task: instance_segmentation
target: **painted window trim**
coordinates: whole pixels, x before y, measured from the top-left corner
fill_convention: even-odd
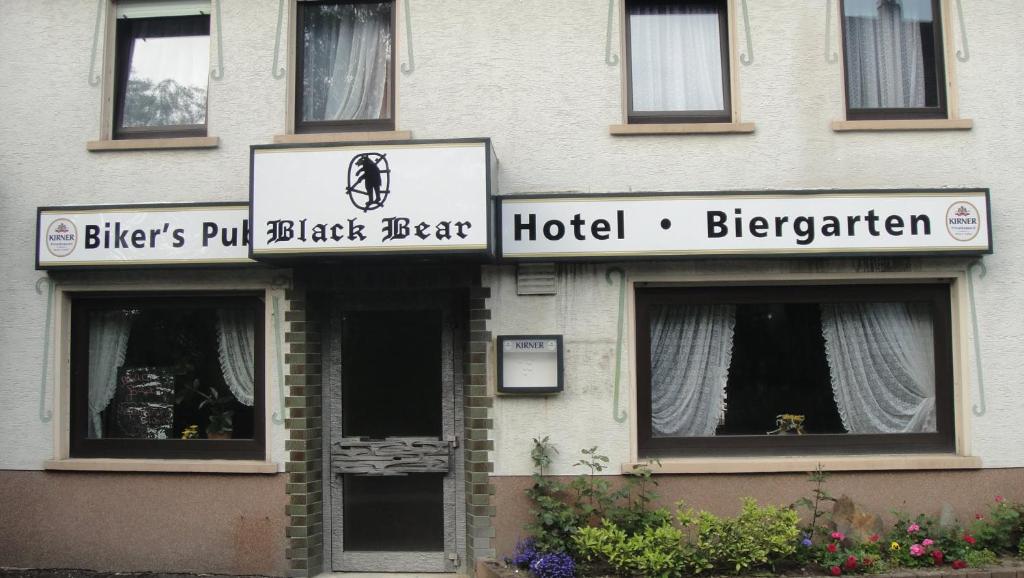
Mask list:
[[[732,134],[753,132],[753,123],[745,123],[741,121],[741,114],[738,48],[737,39],[737,22],[738,0],[723,0],[726,10],[726,29],[728,33],[728,88],[729,118],[719,122],[694,122],[682,116],[677,121],[666,119],[648,123],[638,122],[630,122],[631,56],[628,46],[628,11],[626,6],[627,0],[620,0],[618,12],[620,53],[620,94],[622,123],[610,125],[609,133],[613,135],[680,134]],[[703,124],[714,125],[714,128],[701,130],[697,125]],[[673,131],[666,128],[673,125],[680,126],[679,130]]]
[[[972,454],[971,388],[975,385],[969,358],[970,328],[970,312],[966,263],[960,263],[933,270],[894,272],[773,273],[755,276],[739,273],[683,273],[675,271],[647,271],[629,276],[628,280],[627,321],[628,366],[631,387],[629,421],[630,461],[621,465],[624,471],[635,464],[648,466],[648,459],[640,457],[638,443],[636,349],[636,285],[673,287],[759,285],[812,285],[833,284],[842,285],[896,283],[901,284],[924,283],[948,283],[952,334],[954,452],[938,454],[903,454],[908,467],[886,467],[882,464],[864,461],[865,455],[831,456],[837,467],[845,464],[844,470],[926,469],[929,463],[944,463],[944,467],[932,469],[955,469],[956,463],[971,468],[981,467],[981,460]],[[757,463],[778,462],[782,459],[815,461],[825,461],[829,456],[800,455],[796,456],[741,456],[717,459],[705,456],[661,458],[662,463],[671,465],[664,473],[673,473],[672,469],[690,468],[694,472],[718,472],[728,462],[727,471],[733,473],[775,471]],[[920,456],[929,458],[928,463],[916,460]]]
[[[913,118],[901,117],[868,119],[860,118],[850,118],[847,97],[846,58],[843,12],[843,1],[835,2],[838,47],[839,79],[841,112],[840,119],[832,122],[831,127],[834,132],[939,130],[972,130],[973,122],[969,119],[961,119],[959,112],[959,99],[956,69],[956,39],[954,34],[952,0],[938,0],[940,29],[938,36],[942,43],[943,75],[943,86],[945,105],[945,116],[922,118]]]
[[[103,59],[102,65],[99,138],[86,142],[86,150],[94,152],[215,148],[219,146],[219,138],[210,134],[210,94],[213,83],[208,84],[207,95],[207,121],[202,135],[178,136],[166,136],[156,135],[144,138],[115,138],[114,133],[115,115],[117,95],[116,80],[117,25],[116,10],[116,0],[105,0],[103,11],[102,51]],[[215,35],[218,27],[216,10],[210,13],[210,36],[211,48],[216,40]]]
[[[655,474],[704,474],[805,472],[814,470],[820,466],[823,470],[832,472],[849,471],[949,470],[964,469],[979,469],[983,466],[981,458],[946,454],[902,454],[861,456],[841,455],[800,456],[714,458],[665,458],[656,463],[641,461],[622,463],[620,470],[623,474],[632,472],[639,467],[647,467]]]
[[[271,461],[207,459],[200,460],[152,459],[83,458],[69,458],[45,461],[44,470],[63,471],[133,472],[198,473],[254,474],[276,474],[279,470],[278,464]]]
[[[401,137],[395,138],[395,134],[409,133],[398,129],[399,123],[400,92],[398,84],[400,75],[396,73],[400,44],[406,41],[399,32],[398,22],[402,3],[397,0],[389,0],[392,4],[392,48],[390,73],[391,91],[391,118],[386,122],[379,122],[377,127],[366,123],[375,121],[354,121],[350,129],[337,123],[323,125],[322,129],[310,128],[300,131],[297,108],[298,96],[298,37],[300,22],[298,18],[300,3],[322,1],[324,0],[288,0],[288,13],[285,27],[287,36],[286,114],[285,123],[285,135],[274,135],[274,143],[297,142],[326,142],[388,140],[406,140]],[[330,140],[317,140],[317,135],[324,135]],[[353,135],[353,137],[339,137],[339,135]],[[386,136],[366,137],[377,134]],[[308,135],[309,140],[301,140]],[[343,2],[352,0],[337,0]]]
[[[71,366],[69,415],[70,419],[69,458],[221,460],[253,460],[266,455],[266,373],[257,369],[266,367],[266,315],[265,296],[256,291],[222,291],[100,292],[79,292],[71,296],[70,359]],[[87,389],[87,377],[89,373],[88,337],[91,332],[87,312],[95,308],[121,307],[123,302],[147,309],[154,307],[171,311],[199,302],[207,307],[242,307],[255,311],[259,315],[255,327],[255,361],[257,370],[255,374],[254,434],[251,439],[224,440],[202,439],[192,441],[179,439],[176,431],[166,440],[110,438],[87,438],[86,425],[89,420]]]
[[[112,471],[171,471],[167,470],[135,470],[126,468],[130,463],[175,462],[178,471],[213,471],[204,466],[198,469],[190,468],[190,463],[202,461],[274,464],[280,472],[281,466],[272,459],[275,433],[280,436],[281,426],[274,423],[272,417],[276,407],[275,387],[266,382],[263,393],[264,405],[264,454],[262,460],[223,460],[215,458],[198,460],[130,459],[114,458],[70,458],[71,335],[71,300],[76,294],[121,293],[143,294],[147,293],[204,292],[236,293],[240,292],[259,293],[264,302],[264,364],[262,369],[265,381],[275,374],[278,361],[268,348],[274,332],[272,298],[281,291],[269,278],[227,279],[210,277],[202,279],[152,281],[150,276],[141,275],[112,283],[107,277],[90,275],[56,281],[54,291],[55,312],[52,329],[56,337],[55,350],[50,361],[53,377],[53,458],[44,462],[44,469],[79,469],[74,464],[89,464],[86,469],[100,470],[99,464],[109,463]]]

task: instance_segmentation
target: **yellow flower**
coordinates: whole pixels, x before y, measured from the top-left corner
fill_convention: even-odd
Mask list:
[[[901,549],[901,545],[897,542],[893,541],[890,545],[890,550],[895,551],[897,551]]]

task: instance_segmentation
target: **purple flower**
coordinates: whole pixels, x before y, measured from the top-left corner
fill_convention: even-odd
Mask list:
[[[541,554],[530,564],[529,569],[539,578],[573,578],[575,575],[575,563],[569,555],[561,552],[555,553]]]
[[[801,544],[805,547],[809,548],[812,546],[812,542],[809,538],[805,537],[801,542]]]
[[[520,568],[528,568],[538,555],[535,546],[535,542],[533,538],[528,538],[517,542],[515,547],[513,556],[510,560],[511,564]]]

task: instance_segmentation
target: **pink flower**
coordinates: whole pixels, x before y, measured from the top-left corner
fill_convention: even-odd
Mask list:
[[[842,572],[841,568],[838,566],[832,566],[830,570],[832,575],[835,576],[839,576],[843,573]]]
[[[1004,501],[1004,497],[1001,495],[997,495],[996,497],[995,495],[995,500],[997,503],[1001,503]]]
[[[879,534],[875,533],[868,537],[869,542],[874,543],[878,542],[880,538]]]
[[[845,539],[845,535],[842,533],[837,531],[831,533],[831,538],[834,540],[841,541]]]
[[[844,565],[847,570],[852,570],[856,569],[857,565],[857,561],[856,557],[851,555],[847,559]]]
[[[829,553],[834,553],[837,551],[837,547],[835,543],[831,543],[827,545],[827,549]]]
[[[971,545],[973,545],[976,543],[976,539],[970,535],[966,533],[963,537],[964,541]]]
[[[911,534],[920,531],[920,526],[916,523],[911,523],[907,528],[907,532]]]
[[[922,546],[928,547],[934,544],[934,541],[928,538],[926,538],[921,542]]]
[[[923,555],[926,549],[920,544],[916,543],[910,546],[910,554],[915,557],[919,557]]]
[[[967,567],[967,563],[963,560],[959,559],[952,562],[951,567],[955,570],[957,570],[962,569]]]

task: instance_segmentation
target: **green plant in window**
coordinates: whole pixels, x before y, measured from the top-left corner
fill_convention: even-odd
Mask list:
[[[792,434],[801,435],[805,434],[804,427],[806,416],[797,414],[779,414],[776,418],[777,429],[767,432],[767,435],[783,435]]]
[[[198,405],[198,409],[207,409],[209,414],[206,432],[208,437],[227,437],[233,432],[233,419],[236,402],[234,396],[221,394],[216,387],[210,387],[204,392],[200,387],[199,380],[195,379],[185,389],[185,393],[179,396],[178,404],[187,396],[194,395],[200,397],[202,401]]]

